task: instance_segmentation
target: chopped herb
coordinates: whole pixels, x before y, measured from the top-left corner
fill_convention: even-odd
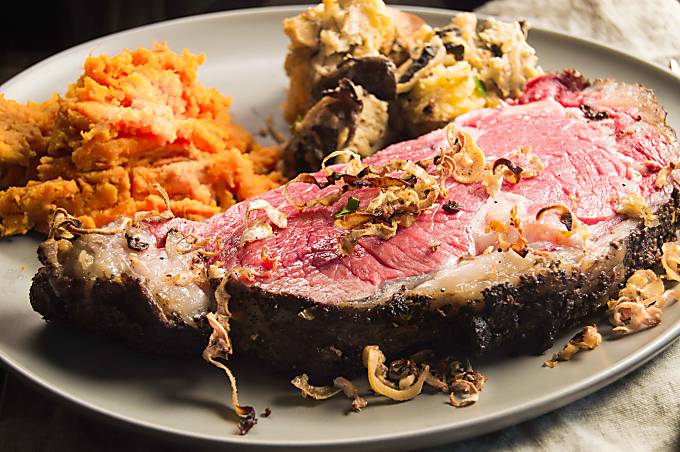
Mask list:
[[[476,76],[474,76],[475,90],[476,88],[477,94],[481,97],[486,97],[487,93],[487,91],[484,82],[481,80]]]
[[[335,217],[337,219],[344,217],[344,216],[357,210],[359,206],[359,199],[358,199],[354,197],[350,197],[347,202],[347,203],[346,207],[336,214]]]

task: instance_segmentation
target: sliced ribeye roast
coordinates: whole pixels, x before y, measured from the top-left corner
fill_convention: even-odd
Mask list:
[[[505,348],[539,353],[552,345],[557,333],[596,312],[634,269],[656,264],[662,243],[675,238],[678,197],[671,164],[677,160],[678,145],[673,131],[665,123],[665,113],[648,88],[606,80],[589,83],[574,71],[542,76],[530,82],[523,98],[511,105],[472,112],[457,119],[454,127],[476,143],[487,161],[504,177],[494,190],[493,177],[465,184],[446,179],[440,195],[409,224],[402,223],[393,237],[362,237],[344,254],[339,245],[349,232],[336,224],[346,214],[360,212],[381,190],[361,182],[361,173],[325,187],[339,173],[316,173],[317,184],[296,182],[262,196],[274,209],[249,210],[255,200],[245,201],[202,223],[159,215],[133,223],[123,220],[98,233],[79,231],[72,221],[58,224],[56,236],[40,245],[39,256],[43,264],[31,288],[31,305],[49,320],[65,320],[94,331],[118,337],[130,343],[161,352],[198,351],[204,346],[208,332],[205,314],[216,309],[215,287],[226,277],[220,289],[229,295],[230,327],[236,353],[255,356],[286,372],[306,372],[320,380],[360,369],[362,347],[376,343],[389,357],[424,346],[451,344],[476,353]],[[409,159],[430,172],[442,149],[450,145],[446,130],[438,130],[418,139],[393,145],[363,161],[374,168]],[[352,184],[336,201],[309,206],[329,192]],[[244,231],[254,235],[253,223],[274,232],[261,240],[244,239]],[[396,170],[395,179],[408,182],[410,176]],[[307,209],[290,204],[308,203]]]

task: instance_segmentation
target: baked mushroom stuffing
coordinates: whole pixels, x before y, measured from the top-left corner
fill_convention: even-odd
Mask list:
[[[474,109],[497,106],[504,99],[519,98],[528,80],[542,73],[533,49],[526,42],[526,23],[479,19],[471,13],[459,13],[444,27],[433,29],[416,16],[387,7],[382,0],[324,0],[323,2],[284,22],[284,31],[291,38],[285,68],[290,80],[288,98],[284,106],[284,115],[291,126],[292,136],[283,153],[288,176],[292,177],[299,172],[319,170],[321,160],[332,151],[345,149],[365,157],[390,143],[413,137],[443,127],[459,115]]]
[[[404,72],[411,77],[402,77],[397,91],[401,93],[399,104],[404,114],[408,135],[415,136],[441,127],[467,111],[480,108],[498,106],[502,99],[520,97],[527,81],[542,73],[533,49],[526,42],[527,23],[517,22],[503,22],[492,19],[481,19],[470,13],[462,13],[453,17],[448,25],[440,28],[422,27],[417,34],[417,46],[411,50],[411,58],[397,69],[397,73]]]

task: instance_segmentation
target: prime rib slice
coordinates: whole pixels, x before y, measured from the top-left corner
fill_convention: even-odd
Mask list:
[[[350,256],[339,255],[338,240],[347,232],[335,225],[334,215],[346,206],[349,195],[365,199],[376,194],[369,188],[347,193],[332,206],[297,211],[286,199],[281,188],[261,197],[286,214],[288,225],[265,240],[241,244],[247,200],[202,223],[178,219],[150,218],[129,234],[87,234],[73,240],[48,240],[39,247],[41,267],[31,287],[31,305],[48,320],[61,320],[153,350],[168,353],[198,351],[204,346],[207,335],[205,313],[215,309],[215,268],[254,270],[254,278],[231,278],[226,283],[235,353],[255,356],[286,372],[307,372],[318,380],[355,372],[361,365],[361,349],[368,344],[379,344],[388,356],[430,344],[453,345],[478,353],[502,348],[540,352],[552,345],[557,333],[596,312],[634,269],[656,264],[662,242],[674,239],[677,226],[676,210],[679,201],[672,173],[662,187],[655,186],[660,169],[677,159],[678,147],[674,132],[665,124],[665,113],[648,88],[606,80],[589,83],[574,71],[542,76],[529,83],[525,94],[516,104],[473,112],[456,119],[456,126],[472,135],[489,161],[508,156],[519,147],[529,147],[545,169],[515,185],[505,182],[499,194],[490,197],[482,184],[451,184],[448,196],[391,239],[362,238]],[[378,166],[394,159],[420,160],[435,155],[446,140],[442,129],[408,142],[392,145],[365,161]],[[490,219],[506,219],[514,205],[524,221],[531,251],[523,257],[513,251],[488,251],[498,244],[497,235],[487,229]],[[540,208],[556,204],[568,205],[580,222],[588,227],[589,239],[564,238],[565,225],[556,221],[537,224],[535,217]],[[616,213],[620,201],[632,193],[642,195],[659,222],[656,227]],[[304,201],[320,196],[317,186],[298,183],[289,186],[292,197]],[[185,249],[188,242],[198,240],[206,252]],[[442,207],[448,199],[457,202],[459,210]]]

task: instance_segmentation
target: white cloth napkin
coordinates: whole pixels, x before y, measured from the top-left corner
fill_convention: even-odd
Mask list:
[[[680,341],[676,341],[672,346],[640,369],[597,392],[565,407],[524,423],[476,438],[433,449],[431,452],[495,451],[528,452],[546,451],[589,452],[623,451],[627,452],[680,451]]]
[[[525,18],[532,25],[557,31],[562,31],[572,35],[596,39],[632,53],[644,59],[650,60],[666,66],[670,58],[680,59],[680,2],[675,0],[498,0],[494,0],[477,9],[476,12],[502,17]]]
[[[565,407],[519,425],[473,439],[434,449],[433,452],[452,451],[506,451],[529,452],[550,450],[587,452],[600,451],[680,451],[680,341],[676,341],[671,347],[642,368],[590,396]],[[532,25],[598,40],[666,66],[670,58],[680,59],[680,2],[673,0],[642,1],[636,0],[495,0],[479,8],[476,12],[502,17],[527,19]]]

